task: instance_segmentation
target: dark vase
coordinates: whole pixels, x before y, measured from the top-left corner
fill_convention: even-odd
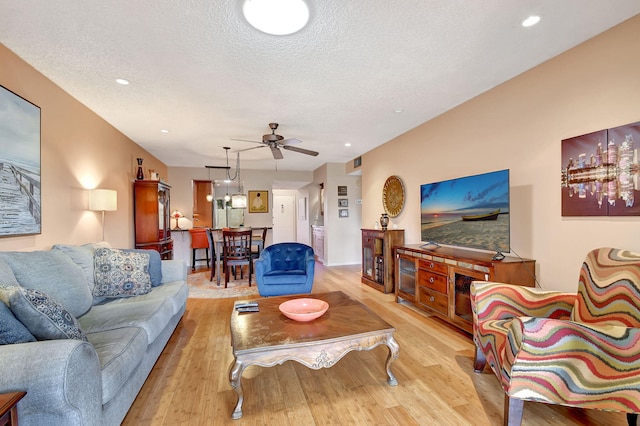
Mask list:
[[[137,180],[142,180],[144,179],[144,175],[142,167],[143,159],[144,158],[137,158],[138,165],[137,176],[136,175]]]
[[[389,217],[387,213],[383,213],[380,218],[380,224],[382,228],[382,230],[386,230],[388,226],[389,222]]]

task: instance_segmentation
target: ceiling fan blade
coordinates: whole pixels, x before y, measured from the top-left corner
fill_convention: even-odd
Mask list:
[[[300,153],[309,155],[314,156],[316,156],[320,154],[317,152],[301,148],[288,145],[283,145],[282,148]]]
[[[279,160],[277,159],[282,159],[284,158],[282,153],[278,147],[274,145],[273,145],[271,146],[270,146],[273,156],[274,159]]]
[[[262,144],[265,142],[259,141],[250,140],[240,139],[236,139],[232,138],[229,140],[238,141],[249,142],[254,143],[258,143]]]
[[[256,149],[263,148],[267,146],[267,145],[262,144],[264,145],[252,147],[239,150],[232,152],[243,152]]]
[[[284,145],[287,144],[297,144],[302,143],[302,141],[298,139],[294,138],[288,138],[279,142],[279,143]]]

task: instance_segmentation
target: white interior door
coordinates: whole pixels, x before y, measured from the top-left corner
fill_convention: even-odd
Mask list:
[[[286,242],[296,242],[296,222],[295,199],[294,195],[276,194],[274,190],[273,209],[273,243]]]

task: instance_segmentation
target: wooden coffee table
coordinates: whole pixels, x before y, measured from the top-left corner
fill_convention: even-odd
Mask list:
[[[260,311],[255,313],[239,313],[234,310],[231,317],[231,341],[234,359],[230,367],[229,379],[231,385],[238,395],[238,400],[232,415],[232,419],[240,419],[242,415],[243,391],[241,381],[241,377],[245,368],[251,365],[270,367],[292,359],[312,369],[329,368],[352,350],[370,350],[382,344],[387,345],[390,351],[386,361],[387,383],[396,387],[397,381],[391,370],[391,364],[399,355],[399,346],[393,336],[395,329],[361,303],[350,298],[341,291],[320,294],[274,297],[252,300],[258,302]],[[289,319],[279,312],[278,306],[284,301],[303,297],[309,297],[324,300],[329,304],[329,309],[322,317],[310,322],[297,322]]]

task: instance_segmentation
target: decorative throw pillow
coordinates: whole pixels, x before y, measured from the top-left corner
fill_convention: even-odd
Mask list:
[[[146,294],[151,290],[151,279],[148,271],[149,259],[149,253],[129,252],[120,249],[102,248],[97,248],[94,254],[94,260],[95,286],[93,292],[93,297],[125,297]]]
[[[131,249],[125,249],[125,251],[130,252],[148,253],[150,257],[149,262],[149,271],[151,282],[151,286],[155,287],[159,286],[162,282],[162,264],[161,257],[159,252],[155,250]]]
[[[1,298],[8,305],[16,319],[26,326],[30,333],[39,340],[73,339],[87,341],[86,337],[74,315],[51,297],[38,290],[18,287],[0,289]]]
[[[33,342],[37,340],[35,338],[21,322],[17,320],[11,311],[5,303],[0,302],[0,345]]]

